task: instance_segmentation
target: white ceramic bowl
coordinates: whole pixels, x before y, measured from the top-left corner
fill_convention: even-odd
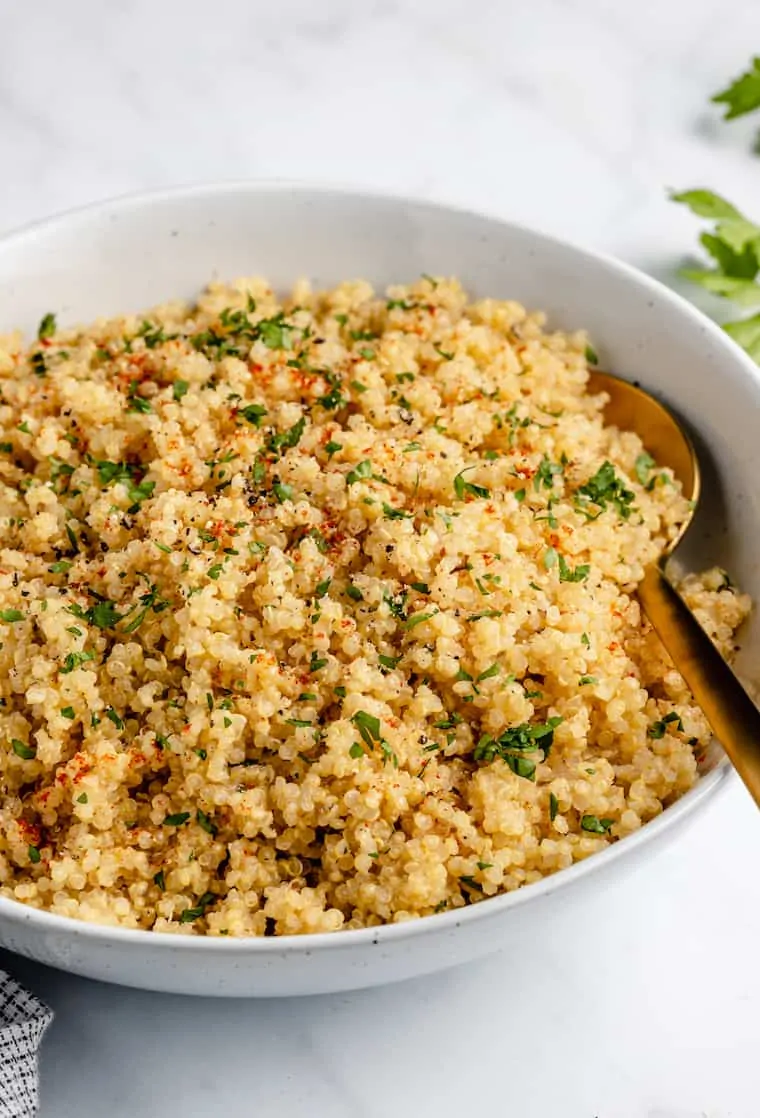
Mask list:
[[[0,242],[0,331],[19,325],[32,332],[43,313],[53,309],[63,323],[144,308],[173,296],[191,297],[210,279],[262,273],[283,290],[301,275],[326,286],[350,277],[367,277],[379,287],[430,272],[457,275],[475,295],[511,298],[546,311],[557,328],[588,327],[604,366],[661,394],[695,429],[705,468],[705,503],[689,538],[693,563],[725,565],[747,591],[760,599],[760,437],[760,376],[755,366],[720,330],[672,292],[625,265],[516,226],[474,214],[405,199],[286,185],[234,184],[193,188],[117,200],[38,224]],[[550,919],[554,906],[575,904],[580,916],[587,890],[600,890],[676,836],[728,779],[730,771],[716,752],[693,791],[642,830],[588,860],[539,883],[465,909],[383,928],[297,937],[236,940],[176,936],[87,925],[0,899],[0,944],[13,951],[82,975],[143,988],[206,995],[297,995],[368,986],[434,971],[529,939],[535,922]],[[745,638],[745,657],[753,653],[752,631]]]

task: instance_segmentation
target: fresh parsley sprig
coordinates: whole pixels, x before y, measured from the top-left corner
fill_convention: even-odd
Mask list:
[[[744,115],[760,108],[760,57],[754,57],[748,70],[711,98],[711,102],[725,106],[724,120],[731,120]]]

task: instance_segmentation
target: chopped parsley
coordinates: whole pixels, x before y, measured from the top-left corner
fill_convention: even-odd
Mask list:
[[[181,812],[167,815],[164,820],[164,824],[170,826],[180,826],[186,823],[190,818],[190,812]]]
[[[633,492],[627,489],[621,479],[616,475],[614,465],[606,460],[593,477],[578,489],[577,493],[581,500],[581,509],[584,502],[590,502],[604,510],[609,504],[614,507],[622,519],[629,519],[631,512],[631,505],[635,496]]]
[[[37,847],[33,845],[28,845],[28,853],[29,859],[32,864],[39,864],[41,857],[40,851]]]
[[[175,401],[180,401],[187,393],[189,389],[189,382],[179,379],[174,382],[172,393]]]
[[[559,803],[556,795],[552,792],[550,792],[549,799],[549,807],[550,821],[553,822],[558,814]]]
[[[60,670],[61,674],[69,674],[86,662],[93,660],[95,656],[94,652],[88,651],[77,651],[68,653]]]
[[[276,482],[272,486],[272,490],[279,504],[281,504],[288,500],[292,500],[294,495],[294,487],[286,483]]]
[[[453,483],[455,493],[458,499],[462,500],[468,495],[478,498],[489,499],[491,495],[489,489],[474,484],[465,480],[463,475],[468,471],[477,468],[476,466],[466,467],[466,468],[456,475]]]
[[[86,610],[74,603],[68,606],[67,610],[80,620],[84,620],[102,630],[114,627],[124,617],[116,609],[115,603],[106,599],[101,599]]]
[[[293,328],[283,321],[284,316],[281,311],[279,314],[270,319],[261,320],[256,327],[256,333],[267,348],[274,349],[291,349]]]
[[[393,520],[408,519],[412,519],[412,514],[400,509],[394,508],[386,503],[384,501],[382,507],[385,518]]]
[[[553,489],[555,476],[562,474],[564,468],[562,464],[554,463],[544,455],[537,469],[533,482],[535,491],[538,492],[542,487],[546,489]]]
[[[261,405],[255,403],[238,410],[238,414],[241,416],[255,427],[259,427],[261,420],[267,413],[267,409]]]
[[[656,464],[654,459],[646,452],[642,452],[635,460],[635,471],[637,479],[642,486],[647,486],[649,481],[649,475]]]
[[[9,609],[0,610],[0,620],[7,623],[14,623],[25,619],[25,614],[18,610],[13,608]]]
[[[155,481],[136,481],[140,471],[139,467],[123,462],[113,462],[105,460],[92,463],[97,467],[99,481],[103,485],[107,485],[120,483],[126,486],[129,500],[133,506],[139,506],[142,501],[151,497],[155,487]]]
[[[212,819],[205,813],[202,810],[198,809],[196,815],[196,820],[201,828],[213,837],[217,835],[218,829]]]
[[[361,480],[364,480],[372,477],[373,473],[372,463],[368,458],[358,463],[346,476],[346,485],[350,486]]]
[[[541,750],[547,756],[553,742],[554,732],[557,726],[564,720],[560,717],[551,717],[546,723],[536,724],[525,723],[506,730],[496,740],[485,734],[476,745],[473,755],[475,761],[491,762],[497,758],[504,760],[516,775],[532,780],[535,779],[536,763],[524,754]]]
[[[561,553],[557,553],[557,557],[559,570],[559,578],[560,582],[579,582],[587,580],[590,570],[590,565],[586,564],[579,565],[573,569],[569,566]]]
[[[139,382],[136,380],[132,380],[129,386],[127,395],[128,405],[127,411],[145,414],[151,413],[153,409],[150,401],[139,393]]]
[[[123,730],[125,727],[125,723],[123,720],[114,709],[113,707],[108,707],[105,711],[106,716],[114,725],[119,730]]]
[[[664,738],[668,724],[675,724],[675,729],[682,733],[683,729],[683,725],[679,715],[675,712],[670,712],[660,720],[653,723],[648,730],[648,735],[653,739],[658,740]]]
[[[75,712],[73,707],[69,706],[60,709],[62,710],[60,712],[63,717],[69,720],[72,720],[76,717]]]
[[[34,759],[36,755],[36,749],[17,739],[12,739],[11,744],[13,753],[21,759],[28,760]]]
[[[582,829],[590,833],[605,834],[609,831],[615,821],[608,818],[600,818],[594,815],[588,814],[582,815],[581,824]]]
[[[420,624],[429,620],[436,615],[432,612],[430,613],[420,613],[408,618],[404,621],[404,626],[407,630],[411,630]]]
[[[476,682],[480,683],[499,674],[501,669],[498,663],[494,663],[490,667],[486,669],[477,676]]]
[[[380,720],[376,717],[362,710],[358,710],[351,718],[351,722],[355,725],[359,732],[361,737],[370,748],[374,748],[375,742],[379,742],[381,737],[380,728]]]
[[[48,312],[42,319],[39,324],[37,334],[39,340],[43,340],[48,339],[55,334],[57,327],[56,317],[55,314]]]
[[[334,454],[343,449],[342,444],[332,441],[332,440],[325,444],[325,451],[330,459]]]

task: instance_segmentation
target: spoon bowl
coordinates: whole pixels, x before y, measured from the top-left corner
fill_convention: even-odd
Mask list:
[[[667,562],[690,528],[700,495],[700,473],[698,457],[691,438],[668,408],[639,386],[595,369],[590,375],[588,388],[592,393],[606,393],[605,418],[610,425],[636,432],[659,466],[670,467],[690,505],[690,512],[674,537],[667,544],[658,560],[647,567],[638,589],[641,606],[704,713],[712,729],[756,803],[760,807],[760,712],[705,631],[700,626],[667,574]]]

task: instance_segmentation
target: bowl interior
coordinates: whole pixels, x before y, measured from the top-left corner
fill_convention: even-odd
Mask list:
[[[209,280],[259,274],[282,290],[304,275],[319,286],[350,278],[366,277],[378,287],[411,279],[423,272],[456,275],[474,295],[513,298],[548,313],[550,324],[563,329],[588,328],[603,368],[643,384],[673,406],[695,434],[704,471],[704,495],[699,515],[686,540],[685,559],[689,566],[723,565],[743,589],[760,598],[760,491],[754,480],[760,473],[760,440],[756,436],[760,383],[756,368],[721,331],[671,292],[629,268],[527,230],[478,215],[396,198],[278,185],[245,184],[191,189],[112,202],[43,223],[0,242],[0,332],[19,326],[31,333],[45,312],[54,311],[65,324],[147,307],[170,298],[194,296]],[[743,637],[742,671],[751,676],[760,646],[758,627],[751,623]]]

